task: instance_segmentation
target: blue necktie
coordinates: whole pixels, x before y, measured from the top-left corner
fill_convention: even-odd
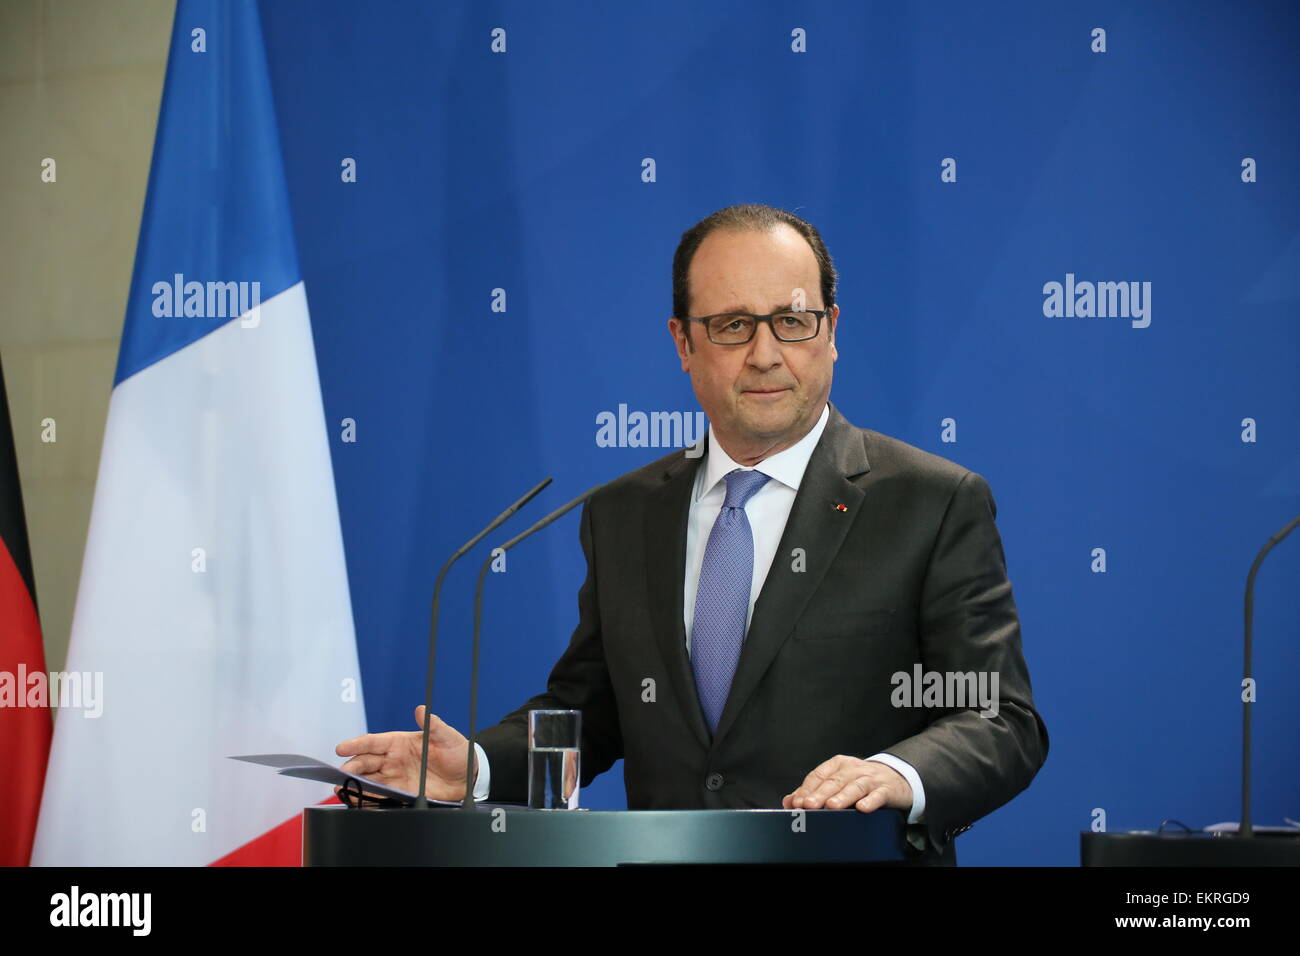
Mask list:
[[[754,547],[752,531],[744,509],[747,502],[770,478],[761,472],[735,469],[724,477],[727,486],[726,499],[708,539],[700,573],[692,629],[691,657],[699,697],[711,734],[715,731],[729,693],[745,635],[753,573]]]

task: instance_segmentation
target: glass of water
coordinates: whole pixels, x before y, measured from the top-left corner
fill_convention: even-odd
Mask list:
[[[577,710],[530,710],[528,716],[529,807],[540,809],[577,809],[579,804],[581,712]]]

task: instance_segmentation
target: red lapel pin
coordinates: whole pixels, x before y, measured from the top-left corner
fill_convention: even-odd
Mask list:
[[[836,510],[840,512],[847,512],[848,509],[846,505],[841,503],[835,506]]]

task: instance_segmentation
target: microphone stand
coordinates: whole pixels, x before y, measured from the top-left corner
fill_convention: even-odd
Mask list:
[[[499,552],[503,554],[533,534],[552,523],[589,498],[601,486],[596,486],[570,501],[526,530],[491,552],[481,567],[476,588],[473,634],[473,647],[470,698],[469,731],[466,764],[466,793],[462,803],[462,809],[474,810],[473,785],[469,782],[475,779],[474,767],[476,735],[476,719],[482,604],[485,578],[491,563]]]
[[[1244,664],[1243,682],[1252,679],[1253,586],[1257,572],[1264,558],[1270,550],[1300,524],[1299,515],[1283,529],[1271,537],[1257,555],[1249,572],[1245,593]],[[1254,835],[1251,819],[1250,783],[1251,755],[1251,712],[1252,694],[1250,699],[1243,699],[1242,799],[1242,816],[1238,836],[1251,839]]]
[[[489,533],[495,529],[549,485],[554,479],[547,477],[495,518],[489,525],[458,549],[442,567],[437,577],[432,599],[424,720],[423,725],[419,783],[415,809],[426,809],[428,805],[425,791],[427,779],[427,766],[431,721],[432,697],[433,693],[437,624],[439,612],[440,594],[444,579],[451,566],[485,537]]]

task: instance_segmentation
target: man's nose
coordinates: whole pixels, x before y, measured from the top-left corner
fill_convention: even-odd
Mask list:
[[[756,329],[748,357],[748,363],[756,368],[765,369],[780,364],[782,356],[780,343],[769,324],[764,322]]]

